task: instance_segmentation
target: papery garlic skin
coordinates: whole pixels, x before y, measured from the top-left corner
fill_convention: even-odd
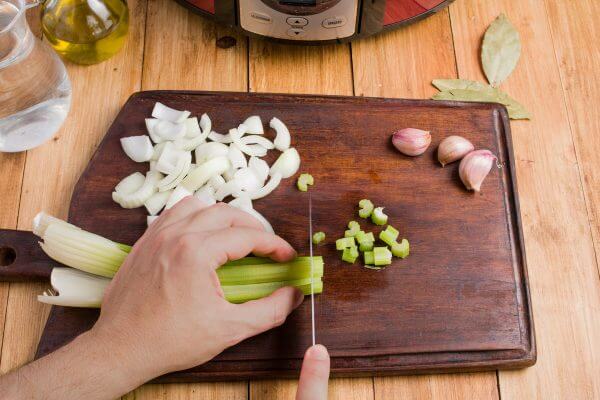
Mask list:
[[[459,175],[461,180],[467,189],[468,190],[472,190],[476,192],[480,192],[481,185],[495,163],[496,163],[497,157],[488,150],[477,150],[469,153],[461,160],[459,167]]]
[[[431,135],[429,131],[412,128],[406,128],[395,132],[392,136],[392,142],[396,149],[402,153],[409,156],[417,156],[423,154],[429,146],[431,142]]]
[[[474,150],[473,144],[468,140],[460,136],[453,135],[445,138],[438,146],[438,160],[443,167],[447,164],[454,162],[461,159],[470,152]]]

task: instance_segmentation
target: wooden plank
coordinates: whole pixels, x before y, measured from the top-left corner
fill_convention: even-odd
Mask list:
[[[456,77],[455,58],[448,10],[443,10],[437,14],[412,26],[361,41],[352,44],[355,91],[357,95],[392,97],[427,98],[436,91],[430,83],[433,78]],[[398,377],[374,378],[375,399],[395,398],[399,392],[406,394],[400,398],[417,398],[446,399],[448,393],[452,393],[458,398],[498,398],[495,373],[482,373],[469,375],[433,375],[426,378],[418,377]],[[427,396],[421,396],[426,387]]]
[[[143,23],[146,5],[145,0],[129,1],[131,13],[131,23],[128,41],[122,52],[107,62],[90,67],[67,65],[73,88],[73,101],[71,111],[64,126],[52,141],[27,153],[18,223],[18,229],[30,229],[33,216],[41,210],[65,217],[72,188],[115,114],[131,92],[139,89],[141,78],[140,69],[144,36]],[[36,297],[45,287],[39,284],[12,284],[9,293],[0,371],[5,372],[22,365],[32,359],[48,308],[37,302]]]
[[[595,242],[596,258],[600,257],[600,157],[600,138],[597,133],[600,132],[600,108],[591,106],[589,100],[600,91],[600,80],[598,76],[600,69],[600,52],[597,45],[600,41],[600,28],[593,17],[600,15],[600,2],[591,0],[584,0],[576,2],[566,2],[546,1],[551,33],[557,60],[576,152],[582,175],[582,181]]]
[[[249,86],[251,91],[260,92],[303,93],[339,95],[351,95],[353,91],[350,53],[348,45],[338,45],[315,47],[294,46],[275,44],[263,40],[251,39],[250,44],[249,74],[250,78]],[[331,379],[328,397],[334,399],[373,399],[372,379],[368,378],[361,379]],[[294,399],[298,382],[294,380],[278,380],[274,381],[250,381],[250,399]]]
[[[171,0],[160,0],[148,2],[148,13],[146,30],[147,34],[144,56],[142,90],[161,89],[247,91],[247,38],[192,13]],[[164,385],[145,385],[123,398],[142,399],[247,399],[247,382],[213,383]],[[224,50],[216,46],[215,41],[222,36],[232,36],[238,43],[233,47]],[[169,29],[165,29],[165,21],[168,21]]]
[[[523,44],[521,59],[516,70],[502,87],[529,108],[533,115],[532,122],[513,122],[513,136],[531,288],[539,356],[536,366],[520,371],[499,373],[502,399],[597,398],[600,394],[598,378],[600,374],[600,283],[579,171],[579,166],[574,147],[550,27],[548,23],[545,4],[537,0],[515,2],[510,0],[465,0],[453,4],[451,11],[459,74],[463,78],[482,78],[478,57],[481,36],[487,26],[499,13],[504,12],[519,30]],[[590,22],[594,14],[588,14],[582,3],[562,1],[561,12],[580,3],[578,11],[565,23],[578,31],[564,31],[566,39],[559,39],[560,46],[571,46],[571,41],[582,46],[593,43],[592,31],[587,31],[585,18]],[[570,87],[579,96],[577,118],[592,121],[594,111],[584,107],[589,100],[574,86]],[[584,70],[570,70],[571,75],[581,74],[579,79],[594,79],[594,75],[585,75]],[[558,21],[566,16],[553,10],[551,14],[556,30]],[[592,55],[572,49],[583,61]],[[575,60],[562,58],[559,63]],[[576,132],[583,127],[574,124]],[[565,81],[567,87],[576,82]]]

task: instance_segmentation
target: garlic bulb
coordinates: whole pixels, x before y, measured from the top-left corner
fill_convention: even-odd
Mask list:
[[[395,132],[392,136],[392,142],[396,149],[402,153],[409,156],[417,156],[423,154],[429,146],[431,142],[431,136],[429,131],[412,128],[406,128]]]
[[[440,144],[438,148],[438,161],[444,166],[455,161],[459,160],[469,153],[474,150],[473,144],[468,140],[460,136],[453,135],[445,138]]]
[[[488,174],[495,162],[497,158],[495,155],[488,150],[477,150],[469,153],[461,160],[459,167],[459,175],[467,190],[472,190],[476,192],[479,192],[482,183]]]

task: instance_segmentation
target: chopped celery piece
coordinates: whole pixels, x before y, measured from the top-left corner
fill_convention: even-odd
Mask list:
[[[314,185],[314,180],[313,176],[307,173],[302,173],[299,177],[297,181],[297,186],[300,191],[305,192],[308,190],[308,185]]]
[[[373,251],[374,257],[374,265],[376,266],[387,265],[391,264],[392,254],[390,250],[386,247],[374,247]]]
[[[344,249],[342,255],[342,260],[349,263],[354,263],[359,256],[359,254],[358,250],[356,246],[352,246]]]
[[[313,234],[312,239],[313,244],[318,245],[325,240],[326,236],[324,232],[317,232]]]
[[[360,208],[359,212],[359,216],[362,218],[368,218],[372,214],[374,207],[374,205],[370,200],[366,199],[361,199],[358,204]]]
[[[409,241],[406,239],[401,239],[403,240],[399,243],[394,243],[391,247],[391,249],[393,256],[401,258],[405,258],[409,255],[410,249]]]
[[[359,231],[355,236],[356,241],[360,244],[369,242],[373,243],[375,240],[374,234],[372,232],[366,233],[363,231]]]
[[[385,230],[380,232],[379,237],[381,240],[390,246],[392,246],[397,243],[396,242],[396,238],[397,239],[399,235],[399,231],[392,227],[389,224]]]
[[[365,241],[359,244],[359,250],[362,251],[372,251],[374,246],[374,242],[366,241]]]
[[[348,224],[348,226],[349,230],[346,230],[345,233],[345,237],[354,237],[359,231],[360,233],[360,226],[358,222],[354,221],[350,221]]]
[[[373,210],[373,211],[371,215],[371,221],[377,225],[384,225],[386,224],[388,220],[388,216],[385,214],[383,212],[384,207],[378,207]]]
[[[375,261],[374,259],[374,255],[373,251],[365,251],[363,255],[364,257],[364,263],[367,265],[373,265]]]
[[[343,250],[347,248],[355,246],[355,241],[354,237],[344,237],[346,238],[341,238],[337,240],[336,241],[336,249],[339,250]]]

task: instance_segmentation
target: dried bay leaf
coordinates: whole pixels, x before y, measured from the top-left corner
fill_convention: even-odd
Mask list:
[[[530,119],[531,117],[528,111],[518,102],[507,94],[496,88],[484,85],[484,88],[480,90],[462,89],[453,89],[439,92],[431,98],[437,100],[463,101],[468,102],[489,102],[503,104],[507,109],[510,119]]]
[[[521,50],[521,45],[519,33],[504,14],[500,14],[492,23],[487,30],[484,36],[482,45],[481,56],[482,64],[484,72],[489,82],[493,87],[497,87],[501,83],[509,76],[516,66],[520,56]]]
[[[480,82],[471,80],[463,79],[436,79],[432,81],[432,85],[441,91],[453,90],[456,89],[479,90],[485,89],[488,85]]]

